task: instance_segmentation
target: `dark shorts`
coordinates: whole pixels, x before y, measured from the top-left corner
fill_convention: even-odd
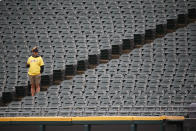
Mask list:
[[[30,84],[32,85],[36,85],[36,86],[40,84],[41,78],[41,74],[39,75],[34,75],[36,76],[29,75]]]

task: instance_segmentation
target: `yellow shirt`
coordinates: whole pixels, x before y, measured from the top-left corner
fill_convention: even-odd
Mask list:
[[[40,73],[40,66],[43,66],[44,64],[43,60],[40,55],[39,57],[34,57],[30,56],[28,59],[27,64],[29,64],[30,65],[28,73],[30,75],[39,75]]]

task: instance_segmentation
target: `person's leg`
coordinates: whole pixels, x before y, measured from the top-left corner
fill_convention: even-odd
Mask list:
[[[35,83],[36,81],[36,93],[40,92],[40,85],[41,79],[41,75],[37,75],[36,78]]]
[[[31,95],[34,96],[35,94],[35,85],[33,83],[31,86]]]
[[[31,95],[34,96],[35,94],[35,88],[36,90],[35,83],[35,76],[31,76],[29,75],[31,87]]]
[[[37,85],[36,92],[37,93],[41,92],[40,91],[40,85]]]

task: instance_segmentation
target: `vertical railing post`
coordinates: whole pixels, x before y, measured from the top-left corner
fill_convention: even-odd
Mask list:
[[[91,125],[84,125],[84,131],[91,131]]]
[[[183,122],[178,122],[180,123],[176,123],[176,131],[183,131],[184,129]]]
[[[164,119],[161,124],[161,131],[165,131],[166,121]]]
[[[133,123],[132,125],[131,123],[131,131],[137,131],[137,125]]]
[[[40,125],[40,129],[39,127],[40,131],[45,131],[45,125]]]

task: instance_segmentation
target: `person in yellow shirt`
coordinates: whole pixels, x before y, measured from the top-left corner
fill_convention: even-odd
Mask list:
[[[27,63],[27,67],[29,67],[28,73],[30,81],[31,87],[31,92],[32,96],[36,95],[34,94],[40,92],[40,88],[41,74],[44,70],[44,64],[43,60],[41,56],[39,56],[38,49],[39,48],[35,47],[32,50],[32,56],[29,57]]]

